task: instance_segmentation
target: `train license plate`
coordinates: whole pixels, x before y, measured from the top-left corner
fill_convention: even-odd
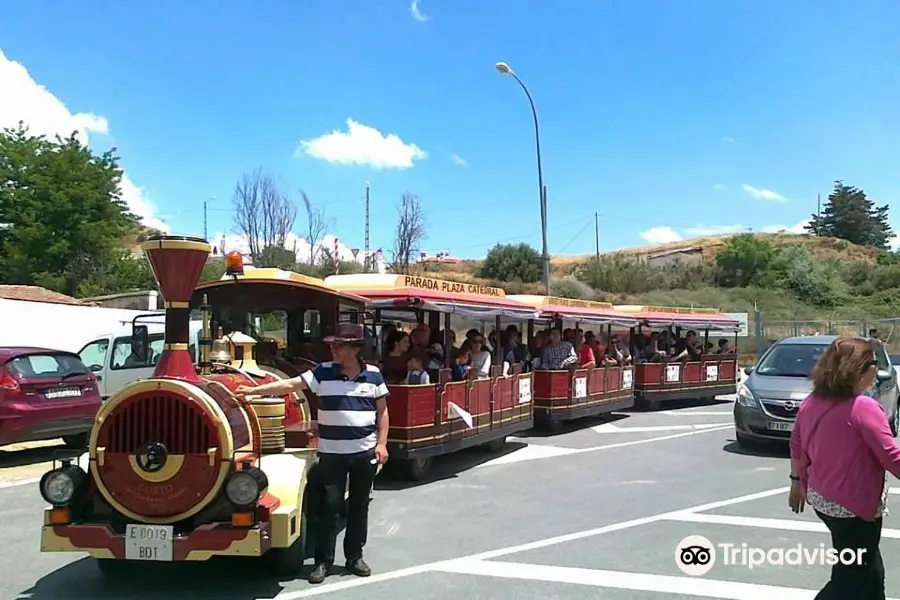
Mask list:
[[[44,396],[48,399],[54,399],[78,397],[82,397],[82,389],[79,387],[67,387],[63,388],[57,388],[44,391]]]
[[[768,429],[775,431],[785,431],[789,432],[793,430],[794,426],[794,422],[768,422]]]
[[[173,560],[174,535],[173,526],[167,526],[129,524],[126,529],[126,559],[141,561],[162,561],[169,562]]]

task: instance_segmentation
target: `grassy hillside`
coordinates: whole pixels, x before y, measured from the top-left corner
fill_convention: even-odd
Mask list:
[[[766,288],[726,288],[714,287],[701,281],[681,289],[660,289],[637,294],[614,294],[594,289],[573,277],[575,270],[593,255],[553,257],[551,264],[553,294],[612,302],[618,304],[650,304],[672,306],[700,306],[717,308],[730,312],[753,312],[755,306],[765,312],[767,321],[806,323],[813,329],[826,329],[820,323],[879,318],[900,314],[900,305],[880,294],[863,298],[854,298],[845,304],[824,309],[807,303],[785,290]],[[754,234],[777,248],[804,247],[817,259],[832,264],[837,261],[875,268],[878,252],[874,248],[860,246],[838,239],[786,233],[768,234]],[[456,265],[435,265],[428,269],[430,275],[461,282],[486,283],[503,287],[509,293],[542,293],[542,286],[538,283],[529,284],[489,281],[478,277],[482,260],[468,260]],[[734,235],[720,235],[617,251],[606,255],[618,254],[635,259],[673,249],[698,247],[703,249],[703,262],[711,268],[718,252],[728,245]]]

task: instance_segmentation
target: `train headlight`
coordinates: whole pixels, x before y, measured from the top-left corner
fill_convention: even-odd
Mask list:
[[[225,490],[228,500],[234,505],[239,508],[249,508],[254,506],[268,487],[268,481],[263,471],[255,467],[249,467],[236,472],[227,481]]]
[[[69,464],[45,473],[40,482],[40,492],[44,500],[56,507],[62,507],[70,505],[75,499],[87,480],[87,475],[81,468]]]

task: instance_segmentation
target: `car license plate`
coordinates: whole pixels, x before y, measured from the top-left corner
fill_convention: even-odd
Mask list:
[[[776,431],[792,431],[794,426],[794,422],[768,422],[768,429]]]
[[[44,391],[44,396],[49,399],[80,397],[82,396],[82,389],[79,387],[67,387],[65,388],[58,388]]]
[[[145,525],[129,524],[126,529],[126,559],[144,561],[173,561],[174,534],[172,526]]]

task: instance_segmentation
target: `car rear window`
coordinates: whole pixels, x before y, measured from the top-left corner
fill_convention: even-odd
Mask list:
[[[86,373],[87,369],[77,356],[66,354],[32,354],[17,357],[6,363],[6,369],[24,379],[58,378],[79,373]]]
[[[890,355],[891,363],[891,364],[896,366],[900,366],[900,355],[896,354],[892,354],[894,355]]]

